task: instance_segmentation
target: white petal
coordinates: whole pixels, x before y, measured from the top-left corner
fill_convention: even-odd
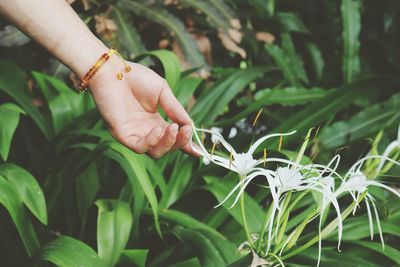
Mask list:
[[[296,131],[293,131],[289,133],[283,133],[273,134],[267,135],[259,139],[252,145],[247,153],[252,154],[254,153],[258,146],[266,140],[273,137],[287,136],[296,133]]]
[[[234,138],[237,134],[237,129],[234,127],[233,126],[230,130],[228,137],[229,139]]]
[[[380,222],[379,217],[376,206],[373,200],[371,200],[373,207],[377,223],[379,235],[380,235],[381,245],[382,243],[382,249],[384,250],[385,247],[384,242],[381,226]]]

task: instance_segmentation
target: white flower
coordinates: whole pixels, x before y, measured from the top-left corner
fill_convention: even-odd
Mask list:
[[[234,138],[237,134],[238,131],[237,130],[235,127],[232,127],[230,130],[228,137],[230,139]]]
[[[222,128],[214,127],[212,127],[211,130],[211,140],[213,144],[218,144],[219,142],[218,136],[220,136],[222,134],[223,130]]]
[[[355,202],[358,198],[363,192],[367,191],[365,201],[369,223],[371,241],[373,238],[373,218],[370,205],[371,203],[375,217],[380,238],[382,244],[382,248],[384,248],[384,243],[382,231],[377,209],[375,204],[375,200],[373,196],[368,192],[368,187],[372,186],[376,186],[384,189],[391,192],[400,198],[400,193],[394,189],[382,183],[375,180],[368,180],[364,173],[361,170],[364,162],[370,159],[380,159],[382,163],[382,161],[389,161],[395,164],[400,166],[400,163],[397,162],[385,156],[375,156],[371,155],[363,158],[359,160],[350,168],[345,177],[346,179],[341,185],[335,193],[336,197],[339,197],[342,193],[347,192],[351,193]],[[358,202],[353,211],[353,215],[355,213],[358,206]]]
[[[193,135],[195,138],[199,147],[200,148],[195,147],[191,142],[192,148],[197,152],[207,158],[212,162],[218,165],[233,171],[244,177],[248,174],[252,172],[257,165],[263,162],[263,160],[257,160],[253,158],[253,154],[260,145],[265,141],[270,138],[290,135],[295,133],[295,131],[289,133],[277,134],[271,134],[263,137],[257,140],[249,149],[246,153],[237,153],[233,147],[227,142],[219,132],[215,130],[200,129],[193,127]],[[203,141],[199,136],[197,132],[210,133],[214,139],[213,143],[219,143],[226,149],[228,154],[230,155],[228,159],[217,155],[208,153],[208,152],[204,146]],[[267,160],[271,162],[271,159]]]

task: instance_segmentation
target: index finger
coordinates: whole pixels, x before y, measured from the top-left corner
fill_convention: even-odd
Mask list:
[[[162,89],[162,91],[160,95],[159,102],[161,107],[165,112],[166,114],[171,120],[180,125],[192,125],[192,121],[190,117],[184,108],[174,95],[171,90],[166,81],[165,84]]]

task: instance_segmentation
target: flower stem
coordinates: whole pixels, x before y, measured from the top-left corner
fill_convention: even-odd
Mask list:
[[[262,223],[262,228],[260,233],[259,236],[258,242],[256,250],[257,253],[259,253],[261,249],[261,247],[263,240],[267,225],[270,219],[272,211],[273,205],[272,203],[267,211],[266,211],[263,224]]]
[[[245,193],[243,192],[240,197],[240,207],[242,222],[243,226],[246,236],[248,242],[250,246],[251,248],[253,243],[251,238],[249,228],[247,222],[245,210],[245,203],[244,201]],[[241,176],[240,177],[241,182],[244,177],[242,176]],[[244,186],[243,184],[242,187]]]

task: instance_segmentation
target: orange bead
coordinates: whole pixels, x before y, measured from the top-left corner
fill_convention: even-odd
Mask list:
[[[117,78],[118,80],[122,80],[123,78],[123,77],[122,73],[117,73]]]
[[[126,72],[130,72],[131,71],[131,67],[130,66],[126,66],[125,68]]]

